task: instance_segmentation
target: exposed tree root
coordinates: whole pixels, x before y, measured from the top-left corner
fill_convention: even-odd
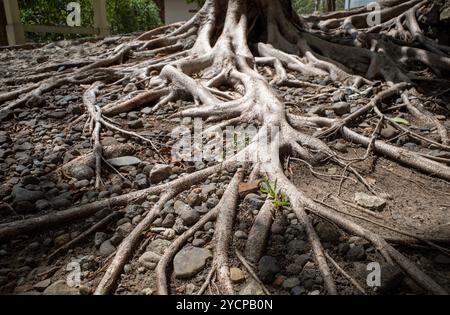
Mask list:
[[[149,195],[159,195],[159,200],[120,245],[95,291],[99,295],[113,292],[123,268],[141,242],[145,230],[151,226],[163,208],[165,203],[224,168],[235,173],[243,158],[252,168],[250,179],[256,180],[261,172],[272,182],[277,182],[281,193],[287,196],[291,207],[306,232],[317,268],[321,274],[327,294],[338,294],[327,259],[364,294],[363,290],[325,251],[310,218],[314,215],[336,224],[348,233],[369,240],[389,264],[396,264],[422,287],[431,293],[446,294],[445,290],[379,235],[351,220],[341,211],[312,200],[287,177],[281,161],[286,156],[292,156],[306,164],[313,172],[313,166],[332,162],[345,169],[340,187],[348,171],[372,193],[377,193],[351,164],[366,159],[372,154],[380,154],[417,170],[450,181],[450,167],[434,159],[387,143],[378,139],[382,123],[386,121],[402,131],[449,152],[447,130],[423,105],[410,102],[408,89],[413,87],[407,65],[415,62],[439,75],[450,72],[449,48],[438,44],[424,35],[417,21],[420,10],[431,2],[426,0],[396,1],[383,1],[382,24],[369,30],[367,23],[369,13],[364,8],[346,12],[338,12],[322,17],[297,17],[288,0],[207,0],[202,9],[189,22],[162,27],[146,33],[131,44],[120,46],[107,58],[87,63],[70,64],[77,69],[49,78],[41,76],[29,81],[38,83],[0,95],[0,102],[12,101],[0,107],[0,117],[31,100],[66,84],[93,84],[83,95],[93,141],[93,153],[70,162],[62,168],[63,173],[79,162],[96,164],[96,187],[101,186],[101,163],[103,158],[119,155],[130,148],[101,148],[101,128],[107,128],[143,140],[157,150],[152,141],[136,133],[122,129],[110,121],[113,116],[153,104],[153,113],[171,102],[182,99],[194,100],[194,106],[179,109],[172,117],[203,118],[209,125],[206,133],[250,121],[258,126],[258,133],[246,147],[220,164],[181,177],[171,182],[128,194],[54,213],[0,225],[0,241],[50,228],[55,228],[90,216],[105,208],[121,208],[132,202],[141,201]],[[159,294],[169,294],[171,290],[167,278],[170,262],[191,236],[208,222],[217,219],[214,238],[215,249],[211,272],[199,293],[203,293],[216,275],[221,293],[234,294],[235,290],[229,276],[229,260],[233,226],[239,204],[238,185],[244,178],[244,170],[238,170],[217,207],[202,217],[200,221],[175,240],[160,261],[156,271]],[[375,90],[374,80],[379,79],[383,81],[369,101],[344,118],[331,118],[289,114],[283,102],[274,90],[272,85],[319,89],[326,95],[337,88],[324,90],[322,86],[297,79],[293,74],[320,78],[328,77],[354,92],[365,86],[364,96]],[[245,252],[239,259],[250,272],[248,261],[257,262],[263,254],[273,219],[274,204],[268,199],[259,213],[251,229]],[[436,127],[441,142],[418,135],[395,122],[381,105],[396,96],[400,96],[409,112],[418,119]],[[100,108],[96,103],[96,97],[109,82],[109,92],[121,82],[133,78],[145,85],[146,91]],[[363,158],[347,162],[325,143],[329,137],[340,137],[368,148]],[[373,116],[379,119],[376,129],[368,136],[352,129],[359,122]],[[127,64],[126,57],[131,53],[159,58]],[[275,74],[268,81],[257,67],[274,67]],[[304,132],[307,128],[324,128],[314,136]],[[79,241],[96,230],[97,224],[75,240]],[[72,246],[72,242],[59,249],[52,257]],[[54,67],[47,67],[43,72],[52,71]],[[408,236],[419,238],[413,234],[402,232]],[[446,250],[433,244],[436,249]]]

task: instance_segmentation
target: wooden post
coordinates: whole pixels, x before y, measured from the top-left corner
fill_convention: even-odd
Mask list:
[[[6,29],[9,45],[18,45],[25,44],[25,38],[24,29],[20,19],[20,13],[18,4],[17,0],[3,0],[7,24]]]
[[[106,36],[110,34],[110,30],[108,24],[106,10],[106,0],[93,0],[94,23],[94,27],[97,29],[99,37],[100,36]]]
[[[7,46],[8,44],[8,42],[6,30],[6,25],[7,25],[5,12],[3,2],[4,1],[0,0],[0,46]]]

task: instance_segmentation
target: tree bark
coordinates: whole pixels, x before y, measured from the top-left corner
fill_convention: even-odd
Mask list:
[[[3,1],[0,1],[0,46],[7,46],[8,44],[8,40],[6,31],[6,27],[7,23],[6,18]]]

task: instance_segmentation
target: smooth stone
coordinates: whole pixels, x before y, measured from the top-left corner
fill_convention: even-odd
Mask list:
[[[123,156],[125,157],[120,157],[108,160],[109,161],[107,162],[116,167],[133,166],[138,165],[143,162],[138,158],[131,156]]]
[[[362,192],[359,192],[355,193],[355,199],[354,199],[357,204],[367,209],[375,211],[383,211],[387,203],[388,202],[384,199],[380,198],[376,196],[372,196]]]
[[[208,249],[193,247],[187,247],[182,250],[175,256],[173,264],[174,266],[174,274],[176,278],[181,279],[187,279],[192,277],[202,270],[206,265],[208,259],[212,258],[212,254]]]

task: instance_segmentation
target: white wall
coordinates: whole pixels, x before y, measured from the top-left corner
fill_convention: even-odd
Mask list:
[[[197,4],[187,4],[185,0],[165,0],[165,24],[169,24],[182,21],[186,21],[190,19],[195,13],[198,9]]]
[[[375,0],[345,0],[345,7],[346,9],[350,9],[352,8],[364,6],[372,2],[378,2]]]

